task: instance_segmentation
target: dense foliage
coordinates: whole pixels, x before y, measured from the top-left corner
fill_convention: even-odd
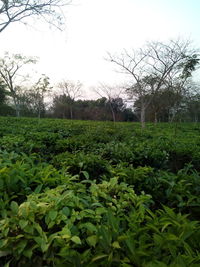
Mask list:
[[[94,266],[177,267],[200,266],[200,260],[200,214],[200,145],[199,138],[200,128],[198,124],[160,124],[156,126],[149,124],[142,132],[138,123],[120,123],[43,119],[7,118],[0,118],[0,258],[0,266]]]

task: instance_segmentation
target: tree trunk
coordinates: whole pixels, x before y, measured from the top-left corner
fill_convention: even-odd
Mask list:
[[[141,112],[140,116],[141,126],[143,128],[145,128],[145,106],[143,105],[141,105]]]
[[[170,110],[168,110],[167,117],[168,122],[170,122]]]
[[[16,116],[19,117],[20,117],[20,111],[17,107],[16,112]]]
[[[15,105],[16,116],[19,117],[20,117],[20,109],[19,104],[15,96],[13,96],[14,105]]]
[[[115,113],[111,104],[110,103],[110,107],[112,114],[113,121],[115,124],[116,120]]]
[[[157,116],[157,112],[155,112],[154,115],[154,124],[156,125],[158,121]]]
[[[40,108],[39,106],[38,115],[38,119],[42,118],[41,117],[41,113]]]
[[[174,120],[175,116],[175,112],[174,112],[171,117],[170,120],[171,124]]]
[[[73,113],[72,106],[70,106],[70,115],[71,121],[73,118]]]

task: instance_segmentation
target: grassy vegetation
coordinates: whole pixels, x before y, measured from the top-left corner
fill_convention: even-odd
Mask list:
[[[200,124],[194,124],[147,124],[147,128],[142,132],[138,123],[123,123],[76,121],[45,119],[40,120],[23,118],[0,118],[0,257],[0,266],[94,266],[177,267],[200,266],[200,152]]]

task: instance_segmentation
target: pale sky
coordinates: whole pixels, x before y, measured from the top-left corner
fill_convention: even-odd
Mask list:
[[[200,48],[200,36],[199,32],[200,18],[200,0],[73,0],[71,5],[66,7],[64,11],[66,18],[66,29],[62,32],[51,28],[43,23],[34,21],[34,27],[25,26],[19,22],[11,25],[0,34],[0,54],[2,55],[4,51],[8,51],[12,53],[21,53],[28,56],[37,56],[40,60],[33,68],[40,73],[44,73],[49,76],[53,84],[55,84],[64,79],[69,80],[81,81],[87,87],[95,86],[100,82],[114,84],[123,82],[123,75],[115,72],[115,66],[105,60],[107,52],[114,53],[119,53],[124,49],[137,48],[143,45],[147,41],[154,41],[158,40],[163,41],[173,38],[181,37],[193,40],[195,47]]]

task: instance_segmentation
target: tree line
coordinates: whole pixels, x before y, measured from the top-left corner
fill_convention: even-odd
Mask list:
[[[122,86],[110,86],[105,84],[101,84],[94,90],[99,98],[95,99],[83,99],[84,93],[80,82],[65,80],[59,83],[55,91],[51,85],[49,77],[43,74],[33,83],[29,76],[24,74],[23,70],[29,64],[35,64],[38,59],[31,57],[27,57],[17,54],[11,55],[7,52],[0,60],[0,115],[7,116],[14,116],[47,117],[69,119],[92,120],[129,121],[140,121],[143,128],[145,125],[145,121],[154,122],[171,122],[176,120],[198,122],[200,121],[200,97],[199,84],[192,81],[192,72],[198,67],[199,59],[197,53],[180,55],[176,55],[176,53],[184,53],[167,47],[167,51],[162,52],[160,56],[159,51],[154,50],[155,54],[152,61],[149,60],[150,68],[146,60],[147,54],[140,56],[137,60],[136,55],[130,56],[127,52],[119,57],[109,55],[109,60],[116,64],[132,77],[127,83]],[[127,96],[131,103],[128,109],[126,104]]]
[[[23,74],[19,71],[29,63],[36,63],[36,61],[31,58],[27,58],[20,55],[10,55],[6,53],[3,58],[0,58],[0,115],[5,116],[15,116],[19,117],[23,116],[30,117],[47,117],[69,119],[92,120],[129,121],[138,120],[131,109],[126,107],[124,100],[118,95],[109,94],[109,97],[102,96],[96,100],[80,99],[83,95],[82,84],[79,82],[75,82],[66,80],[61,82],[57,85],[57,91],[53,90],[53,88],[50,84],[49,78],[45,75],[41,75],[35,83],[24,86],[22,80],[27,82],[28,76]],[[108,91],[102,90],[104,91],[108,93]]]

